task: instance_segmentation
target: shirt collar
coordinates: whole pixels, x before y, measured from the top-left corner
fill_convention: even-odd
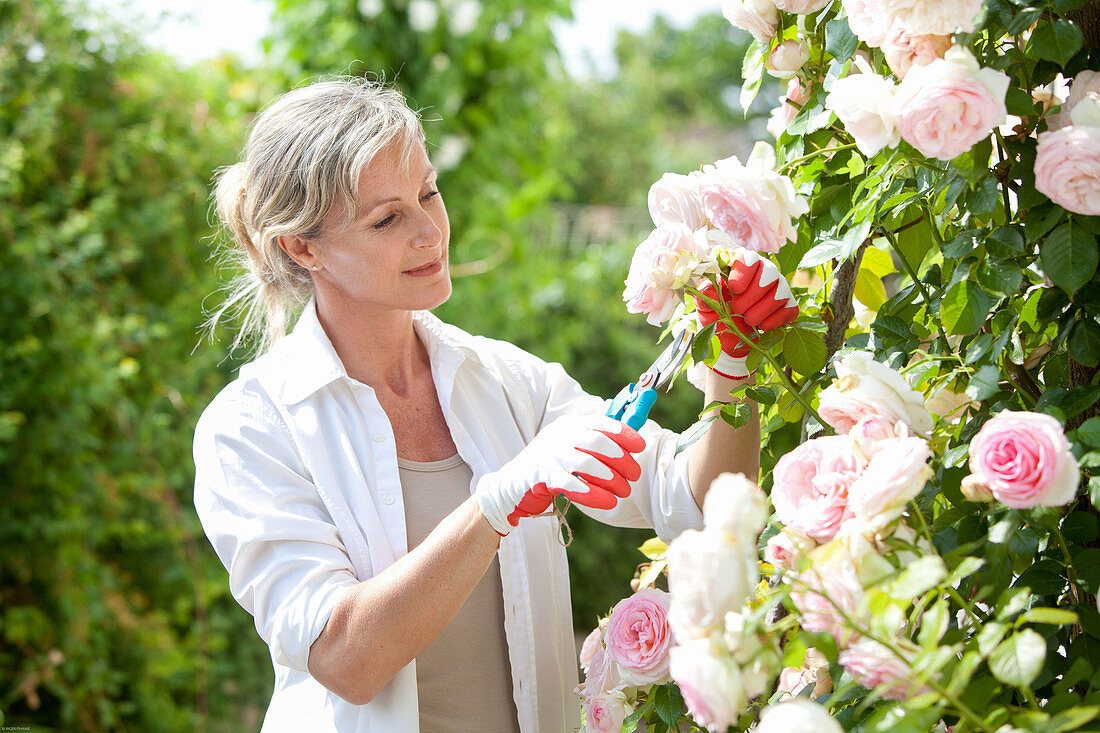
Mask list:
[[[287,405],[299,403],[329,384],[339,379],[351,380],[317,316],[315,298],[310,298],[292,332],[277,343],[271,356],[277,359],[280,368],[276,372],[279,383],[274,391],[280,402]],[[413,315],[414,327],[426,346],[435,374],[442,369],[453,374],[465,359],[479,357],[472,338],[460,329],[446,324],[428,311],[416,311]]]

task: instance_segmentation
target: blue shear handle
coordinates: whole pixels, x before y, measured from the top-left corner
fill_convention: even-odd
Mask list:
[[[620,420],[635,430],[640,429],[648,418],[649,411],[657,398],[657,392],[652,389],[644,389],[635,393],[635,385],[631,384],[620,392],[610,405],[607,411],[607,416]]]

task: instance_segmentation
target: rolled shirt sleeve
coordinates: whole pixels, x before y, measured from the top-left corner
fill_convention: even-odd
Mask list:
[[[275,663],[306,673],[310,646],[318,638],[340,598],[359,582],[336,527],[308,475],[287,430],[276,412],[258,395],[248,393],[234,384],[216,398],[202,415],[196,429],[194,448],[196,475],[194,502],[204,531],[229,575],[231,594],[254,618],[257,632],[269,646]]]

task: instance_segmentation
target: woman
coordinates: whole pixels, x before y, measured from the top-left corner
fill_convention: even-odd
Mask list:
[[[650,422],[638,433],[602,414],[602,400],[585,394],[563,371],[505,343],[468,335],[429,314],[451,294],[448,266],[449,223],[418,118],[394,90],[360,79],[340,79],[293,90],[273,103],[254,124],[241,162],[223,171],[216,188],[217,211],[245,258],[249,275],[229,303],[253,302],[248,328],[264,327],[262,352],[206,409],[195,431],[196,507],[208,537],[229,572],[232,594],[253,617],[271,652],[277,680],[264,731],[563,731],[577,726],[576,675],[566,562],[555,518],[542,515],[557,493],[564,493],[591,515],[614,525],[652,527],[665,538],[701,522],[699,507],[712,478],[724,470],[758,474],[759,423],[733,430],[720,421],[688,451],[675,455],[676,436]],[[713,372],[707,377],[706,400],[726,400],[737,382]],[[293,310],[303,308],[292,333],[283,336]]]

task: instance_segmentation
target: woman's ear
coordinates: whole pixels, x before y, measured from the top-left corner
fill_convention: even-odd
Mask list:
[[[279,245],[287,255],[299,265],[308,270],[315,270],[320,269],[320,264],[316,257],[314,247],[311,241],[299,235],[280,235],[276,238]]]

